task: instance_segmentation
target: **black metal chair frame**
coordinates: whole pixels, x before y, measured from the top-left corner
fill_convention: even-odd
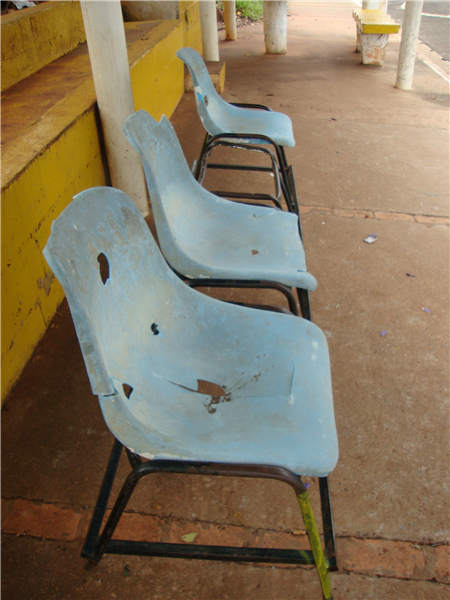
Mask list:
[[[186,284],[193,288],[202,287],[231,288],[236,288],[273,289],[282,293],[287,298],[290,313],[299,317],[298,308],[294,296],[290,288],[282,284],[273,281],[241,280],[199,279],[188,279],[178,274]],[[310,320],[310,315],[309,304],[303,307],[300,301],[302,311],[302,316]],[[308,293],[307,290],[299,290],[303,298],[303,292]],[[270,309],[279,311],[279,308],[271,306]],[[304,315],[303,310],[306,310]]]
[[[295,316],[299,316],[298,309],[292,290],[288,287],[282,284],[273,281],[241,280],[197,279],[187,279],[183,276],[177,273],[180,278],[188,285],[193,288],[200,287],[235,288],[273,289],[279,291],[284,294],[288,302],[289,308],[289,312]],[[309,291],[301,288],[296,288],[298,298],[302,317],[310,321],[312,321]],[[271,307],[272,310],[280,310],[276,307]]]
[[[288,164],[284,148],[278,144],[271,138],[266,135],[234,133],[222,133],[212,136],[207,132],[199,158],[194,165],[194,175],[199,182],[203,182],[207,168],[233,170],[273,172],[273,162],[271,167],[217,163],[208,163],[207,160],[215,147],[226,145],[252,151],[257,150],[261,152],[261,148],[238,142],[244,138],[248,138],[272,145],[275,151],[277,167],[280,177],[281,188],[289,211],[299,215],[299,209],[292,166]],[[232,198],[268,200],[273,202],[273,196],[266,194],[254,194],[243,192],[232,192],[214,191],[215,194]],[[231,103],[238,107],[271,111],[266,105],[243,103]]]
[[[92,563],[97,565],[105,553],[116,554],[193,559],[308,565],[316,565],[322,585],[324,599],[332,599],[331,590],[327,590],[322,581],[328,571],[338,571],[337,563],[330,497],[327,477],[319,478],[319,484],[326,563],[320,558],[324,556],[318,549],[321,545],[317,530],[304,520],[312,550],[296,550],[166,543],[140,542],[125,540],[111,539],[134,489],[141,478],[152,473],[170,473],[272,479],[285,482],[292,487],[297,497],[307,498],[306,488],[299,476],[284,468],[262,465],[230,464],[167,460],[142,461],[141,457],[126,449],[127,456],[132,469],[122,487],[102,532],[100,532],[121,455],[123,446],[116,438],[109,460],[81,555]]]
[[[255,145],[223,140],[221,136],[209,145],[201,157],[201,162],[195,161],[193,168],[193,173],[198,182],[202,185],[206,174],[207,168],[211,168],[227,170],[235,170],[265,172],[271,173],[274,177],[275,195],[264,193],[239,192],[215,190],[212,193],[219,196],[227,198],[231,200],[238,199],[247,199],[252,201],[252,203],[265,202],[272,202],[278,209],[283,210],[281,199],[283,188],[280,177],[280,173],[275,155],[271,150]],[[208,163],[208,159],[213,150],[220,146],[230,148],[254,151],[268,156],[272,164],[272,167],[242,165],[236,164],[232,165],[223,163]]]

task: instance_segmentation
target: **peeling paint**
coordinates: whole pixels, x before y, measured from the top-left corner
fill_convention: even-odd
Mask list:
[[[204,404],[209,414],[213,414],[218,410],[212,405],[216,405],[223,402],[229,402],[233,399],[232,398],[231,394],[227,394],[224,396],[211,396],[211,398],[208,404]]]
[[[44,277],[37,280],[37,285],[39,289],[43,289],[46,296],[49,296],[50,292],[51,286],[55,278],[54,274],[50,272],[47,272]]]

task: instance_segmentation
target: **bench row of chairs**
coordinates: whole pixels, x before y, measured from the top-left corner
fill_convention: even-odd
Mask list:
[[[175,133],[167,117],[158,123],[143,110],[129,116],[122,130],[142,159],[159,241],[158,247],[145,221],[130,198],[115,188],[100,187],[82,191],[55,221],[43,255],[65,290],[93,392],[98,397],[103,414],[115,440],[82,554],[95,564],[107,553],[269,563],[316,564],[324,598],[333,598],[328,572],[337,569],[328,477],[339,457],[333,406],[328,346],[322,331],[311,322],[308,292],[316,287],[316,280],[306,270],[292,170],[287,163],[283,146],[293,144],[293,138],[283,138],[273,123],[291,123],[286,115],[239,107],[237,114],[222,100],[202,79],[206,69],[200,56],[187,47],[177,54],[189,65],[194,81],[197,104],[207,135],[195,172],[201,180],[212,148],[232,133],[239,147],[273,138],[275,169],[288,210],[229,200],[206,191],[190,171]],[[310,551],[146,542],[113,539],[114,531],[139,480],[154,472],[265,478],[283,481],[293,487],[311,546]],[[291,310],[260,310],[216,300],[191,288],[204,284],[275,288],[286,294]],[[319,477],[324,551],[302,476]],[[123,447],[131,467],[106,524],[102,525]],[[299,318],[291,287],[297,288],[303,318]],[[225,116],[220,121],[220,106],[225,105]]]

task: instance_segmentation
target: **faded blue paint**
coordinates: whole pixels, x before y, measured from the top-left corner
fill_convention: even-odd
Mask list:
[[[277,112],[256,110],[233,106],[221,98],[215,89],[203,60],[199,53],[191,48],[185,47],[175,53],[188,67],[194,84],[196,104],[203,125],[210,135],[229,133],[264,135],[270,138],[280,145],[287,147],[295,147],[295,141],[291,121],[287,115]],[[242,140],[251,143],[261,143],[261,141],[247,138]]]
[[[296,215],[271,208],[232,202],[214,195],[203,188],[195,179],[190,171],[173,127],[164,115],[159,124],[146,112],[141,110],[127,118],[123,126],[126,137],[141,156],[153,209],[158,238],[164,255],[173,268],[182,274],[194,278],[208,278],[275,281],[287,285],[314,291],[317,286],[316,280],[306,269],[305,253],[298,231],[298,219]]]
[[[116,189],[101,187],[80,193],[54,223],[44,255],[65,290],[83,353],[93,392],[98,395],[105,419],[112,432],[124,445],[147,457],[279,465],[303,475],[323,476],[333,470],[339,456],[334,416],[327,342],[319,328],[305,319],[223,303],[189,288],[168,267],[138,209],[124,193]],[[209,381],[223,388],[223,396],[197,393],[198,380]],[[102,252],[109,262],[109,279],[103,284],[97,258]],[[129,384],[134,389],[128,398],[122,384]]]

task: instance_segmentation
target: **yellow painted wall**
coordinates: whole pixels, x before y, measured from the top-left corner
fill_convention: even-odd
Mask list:
[[[191,47],[197,50],[201,54],[203,54],[200,14],[200,3],[196,0],[179,0],[179,10],[180,20],[182,21],[184,29],[184,46]]]
[[[100,148],[101,132],[96,118],[95,95],[92,79],[88,79],[51,109],[26,135],[8,144],[2,155],[2,379],[1,393],[3,401],[29,359],[64,297],[62,289],[53,276],[42,255],[42,250],[48,239],[52,222],[70,202],[75,194],[90,187],[105,184],[107,175],[104,170]],[[145,109],[158,119],[163,113],[170,117],[182,96],[184,87],[184,65],[174,53],[185,44],[186,34],[185,20],[161,22],[161,23],[129,47],[130,70],[136,109]],[[201,49],[201,34],[198,7],[195,2],[183,2],[191,12],[193,21],[188,34],[193,41],[199,32]],[[126,23],[127,28],[138,27],[132,23]],[[194,20],[198,12],[198,23]]]
[[[103,185],[105,181],[93,108],[84,114],[18,176],[2,192],[2,399],[25,365],[64,297],[61,286],[54,278],[42,255],[42,250],[48,239],[52,222],[69,203],[75,194],[94,185]]]
[[[10,87],[70,51],[86,39],[79,1],[67,0],[62,2],[49,2],[19,11],[12,12],[1,17],[1,67],[2,71],[1,86],[2,91]]]
[[[140,57],[133,62],[132,52],[129,52],[131,67],[130,71],[135,105],[135,110],[143,109],[150,113],[158,121],[163,113],[170,118],[183,94],[184,68],[183,63],[175,55],[176,51],[183,46],[183,26],[181,21],[165,21],[160,24],[157,29],[151,31],[149,36],[153,36],[153,42],[150,50],[144,54],[144,44],[148,44],[147,39],[133,44],[133,51]],[[134,23],[126,23],[126,28],[132,27]]]

